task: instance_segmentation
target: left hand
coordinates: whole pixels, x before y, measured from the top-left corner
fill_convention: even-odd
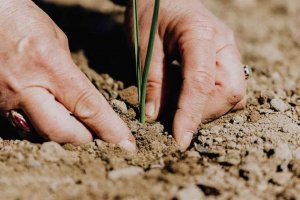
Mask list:
[[[147,88],[146,108],[146,112],[149,118],[156,120],[164,103],[164,94],[166,93],[163,82],[168,74],[165,73],[165,69],[170,63],[166,62],[172,60],[177,60],[181,61],[182,69],[182,77],[183,81],[173,125],[173,136],[183,151],[189,146],[193,136],[202,120],[216,118],[223,115],[229,111],[243,108],[246,103],[246,82],[242,64],[240,60],[240,55],[235,43],[233,32],[207,9],[202,4],[199,0],[161,0],[158,28],[154,45],[153,55],[151,63]],[[154,4],[154,1],[138,0],[141,58],[143,62],[145,59]],[[127,21],[132,31],[132,10],[128,9]]]

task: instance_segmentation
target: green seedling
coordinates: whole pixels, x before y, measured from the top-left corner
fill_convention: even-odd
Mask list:
[[[147,52],[143,67],[142,67],[140,55],[139,31],[138,18],[138,9],[137,0],[133,0],[133,9],[134,27],[134,31],[135,53],[135,64],[137,80],[138,91],[139,107],[140,114],[139,118],[141,123],[145,123],[145,111],[146,91],[149,71],[152,55],[155,36],[157,28],[157,26],[159,11],[160,0],[155,0],[151,26],[149,38],[148,43]]]

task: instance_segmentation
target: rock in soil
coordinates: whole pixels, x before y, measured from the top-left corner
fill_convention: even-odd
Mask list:
[[[118,169],[111,171],[108,173],[108,177],[113,180],[126,177],[133,177],[139,175],[145,171],[142,168],[138,167],[127,167],[129,168]]]
[[[47,161],[56,162],[60,161],[63,157],[67,156],[67,154],[65,150],[58,144],[54,142],[46,142],[41,146],[40,153],[43,158]]]
[[[276,149],[275,150],[275,156],[283,160],[288,160],[288,161],[292,159],[292,154],[288,144],[284,143],[280,143]]]
[[[121,101],[115,99],[111,101],[111,103],[113,107],[114,108],[118,111],[122,113],[122,114],[126,114],[128,110],[127,111],[127,107],[125,103]]]
[[[270,103],[272,107],[273,108],[277,111],[284,112],[289,109],[289,107],[283,100],[279,99],[272,99]]]
[[[122,100],[131,105],[135,106],[139,105],[138,104],[137,87],[133,86],[131,86],[121,91],[120,92],[120,96]]]
[[[180,200],[198,200],[203,199],[205,195],[203,193],[197,186],[188,186],[184,188],[179,191],[175,198],[175,199]]]

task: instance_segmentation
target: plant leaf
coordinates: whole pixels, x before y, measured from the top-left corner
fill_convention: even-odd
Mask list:
[[[145,108],[146,94],[146,90],[148,78],[149,70],[151,62],[152,55],[153,51],[153,47],[156,33],[158,20],[159,12],[160,0],[155,0],[154,9],[153,14],[151,27],[148,44],[147,51],[144,68],[142,80],[141,94],[140,105],[140,121],[141,123],[145,123]]]
[[[139,35],[138,17],[137,0],[133,0],[133,8],[134,32],[135,53],[135,62],[136,74],[138,90],[138,98],[140,102],[141,96],[141,91],[142,77],[141,70],[142,72],[141,65],[140,52]]]

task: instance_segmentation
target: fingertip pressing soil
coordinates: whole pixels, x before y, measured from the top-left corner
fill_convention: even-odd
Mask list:
[[[254,75],[249,79],[248,104],[244,110],[228,114],[214,121],[201,125],[188,151],[180,152],[172,138],[161,123],[155,122],[140,124],[137,120],[137,103],[136,88],[115,80],[108,74],[99,74],[90,68],[83,52],[73,53],[74,61],[110,103],[113,108],[128,125],[136,138],[138,149],[138,154],[131,154],[122,150],[118,146],[96,139],[91,143],[77,147],[69,144],[62,145],[52,142],[36,144],[20,140],[0,140],[0,199],[180,199],[299,199],[300,195],[300,60],[299,51],[300,31],[300,4],[295,0],[286,1],[276,0],[268,0],[262,1],[252,0],[214,1],[205,0],[204,2],[215,14],[223,19],[236,33],[237,43],[241,51],[244,62],[254,66]]]

